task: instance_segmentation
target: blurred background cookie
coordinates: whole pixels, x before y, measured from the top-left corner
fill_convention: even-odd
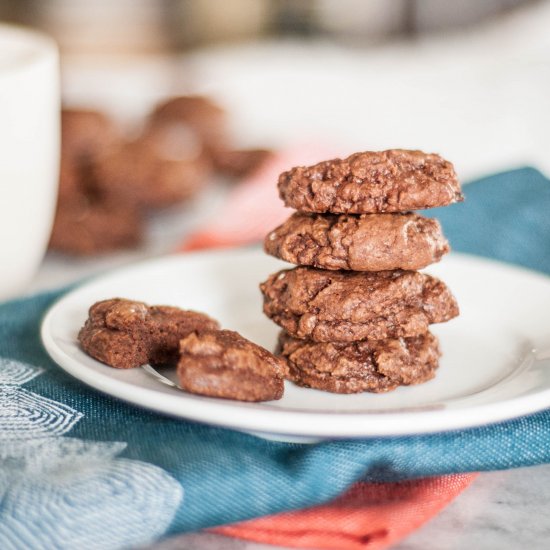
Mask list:
[[[135,120],[133,126],[141,126],[142,130],[137,136],[104,112],[87,108],[65,108],[62,112],[62,140],[58,202],[50,244],[51,249],[74,255],[93,255],[139,246],[148,232],[148,214],[186,203],[197,196],[218,176],[233,180],[242,178],[255,170],[270,157],[270,151],[261,148],[237,149],[227,127],[227,113],[207,96],[178,96],[159,102],[140,124]]]
[[[61,252],[86,256],[137,246],[142,242],[144,230],[144,221],[142,213],[136,207],[100,201],[96,202],[82,193],[75,192],[72,196],[61,198],[58,204],[49,244],[51,249]]]
[[[103,196],[121,203],[133,204],[142,209],[154,209],[172,206],[193,197],[207,184],[210,172],[208,163],[198,155],[195,149],[190,150],[184,145],[178,149],[178,143],[164,144],[159,141],[148,139],[125,143],[103,155],[97,157],[91,165],[92,177],[99,192]]]
[[[64,107],[61,112],[61,143],[63,156],[72,160],[94,155],[108,148],[121,139],[120,130],[113,121],[104,113],[96,110],[71,108]]]

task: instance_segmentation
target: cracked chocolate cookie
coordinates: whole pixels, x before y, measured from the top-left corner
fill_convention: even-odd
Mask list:
[[[180,358],[177,371],[181,387],[191,393],[215,397],[247,401],[266,401],[280,399],[284,391],[284,379],[287,374],[287,367],[284,359],[277,357],[261,347],[251,342],[235,332],[226,330],[191,333],[180,342]]]
[[[367,339],[375,340],[415,336],[426,332],[429,324],[444,322],[458,315],[458,304],[444,283],[426,274],[412,271],[352,272],[323,270],[305,267],[298,267],[291,270],[284,270],[271,275],[268,280],[260,285],[264,298],[264,313],[294,337],[322,342],[348,342]]]
[[[375,341],[369,340],[347,343],[318,343],[294,338],[282,331],[279,337],[277,353],[288,359],[289,371],[289,379],[299,385],[336,393],[385,392],[392,390],[401,385],[419,384],[434,377],[440,355],[437,338],[429,332],[413,337]]]
[[[402,269],[407,270],[421,269],[437,261],[450,250],[448,243],[443,235],[438,221],[414,213],[398,214],[340,215],[317,215],[297,212],[267,236],[264,243],[264,248],[267,253],[291,263],[332,270],[376,271]]]
[[[314,213],[359,214],[394,212],[403,212],[446,205],[463,200],[459,182],[452,164],[438,155],[399,149],[378,152],[360,152],[343,159],[334,159],[306,167],[296,167],[280,175],[278,184],[279,194],[285,205],[301,211]]]
[[[193,331],[218,328],[218,323],[204,314],[167,306],[149,306],[142,302],[116,298],[94,303],[89,310],[89,316],[78,335],[78,339],[83,350],[92,357],[115,368],[134,368],[146,363],[161,364],[177,360],[179,341]]]

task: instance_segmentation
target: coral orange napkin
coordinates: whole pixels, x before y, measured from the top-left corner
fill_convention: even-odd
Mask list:
[[[379,550],[389,547],[425,523],[442,509],[473,481],[477,474],[457,474],[448,476],[396,483],[357,483],[342,496],[327,504],[293,512],[284,513],[214,529],[219,534],[260,542],[290,547],[330,550]]]

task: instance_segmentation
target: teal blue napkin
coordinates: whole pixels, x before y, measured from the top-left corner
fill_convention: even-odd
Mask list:
[[[357,480],[395,480],[460,472],[502,469],[550,462],[550,410],[493,426],[431,435],[330,442],[311,445],[276,443],[233,431],[169,418],[131,406],[90,389],[66,374],[48,358],[39,340],[39,326],[45,310],[59,297],[58,291],[0,305],[0,548],[127,548],[146,543],[168,534],[207,527],[316,504],[335,497]],[[534,169],[525,168],[485,178],[466,186],[466,203],[427,213],[440,219],[455,250],[484,255],[550,273],[550,182]]]

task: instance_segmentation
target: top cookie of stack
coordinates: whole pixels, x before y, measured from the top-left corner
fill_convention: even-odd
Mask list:
[[[362,152],[353,154],[346,158],[324,161],[309,167],[296,167],[280,175],[278,185],[280,196],[287,206],[303,212],[346,214],[365,214],[408,211],[447,205],[464,200],[453,165],[436,154],[427,154],[420,151],[393,149],[380,152]]]

